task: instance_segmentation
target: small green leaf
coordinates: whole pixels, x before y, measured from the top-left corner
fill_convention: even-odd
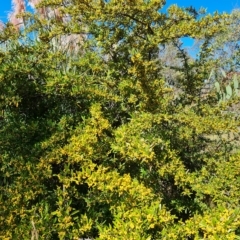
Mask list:
[[[239,87],[239,82],[237,78],[237,77],[236,73],[233,78],[234,88],[234,89],[238,89]]]
[[[209,82],[213,75],[215,71],[213,70],[215,69],[212,69],[209,76],[208,81]]]
[[[215,82],[215,87],[218,93],[220,93],[220,89],[221,90],[219,82]]]
[[[226,98],[229,99],[232,97],[232,88],[229,84],[226,88],[226,94],[227,92]]]
[[[226,73],[222,68],[220,69],[223,76],[225,79],[227,77]]]

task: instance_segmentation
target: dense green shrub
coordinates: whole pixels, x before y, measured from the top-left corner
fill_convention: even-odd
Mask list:
[[[238,134],[239,121],[234,114],[226,114],[227,109],[238,101],[236,96],[227,101],[219,103],[213,88],[202,97],[203,84],[217,60],[211,58],[211,40],[218,34],[226,30],[229,16],[216,14],[201,16],[192,8],[183,9],[173,5],[165,12],[161,10],[166,2],[162,0],[117,0],[106,1],[88,0],[44,0],[36,6],[35,14],[24,13],[19,18],[24,20],[20,28],[10,23],[0,33],[2,45],[0,53],[0,106],[1,110],[0,131],[0,239],[77,239],[81,237],[109,240],[116,239],[240,239],[239,189],[240,185],[240,160]],[[176,44],[180,61],[176,76],[177,87],[171,88],[166,84],[163,64],[158,50],[168,44]],[[192,59],[179,42],[185,36],[204,41],[198,58]]]

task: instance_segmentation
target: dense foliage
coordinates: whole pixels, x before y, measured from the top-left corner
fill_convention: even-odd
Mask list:
[[[223,101],[219,99],[214,84],[215,80],[225,90],[227,71],[234,72],[223,64],[230,62],[237,73],[238,47],[233,54],[218,58],[217,51],[231,41],[228,35],[237,15],[218,14],[210,15],[201,14],[192,8],[179,8],[176,4],[164,11],[165,0],[44,0],[31,2],[35,13],[20,11],[20,15],[13,15],[19,20],[17,24],[10,22],[0,31],[0,111],[0,239],[76,239],[86,237],[94,239],[133,239],[240,239],[240,190],[239,117],[232,109],[236,109],[239,100],[238,91]],[[200,47],[197,57],[191,57],[181,43],[181,37],[189,37],[198,41]],[[223,76],[210,74],[213,68],[218,72],[222,69]]]

